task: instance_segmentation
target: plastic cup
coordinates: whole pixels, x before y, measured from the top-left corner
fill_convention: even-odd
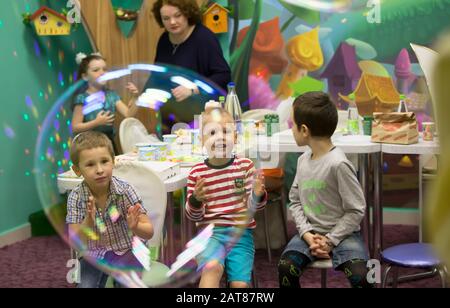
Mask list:
[[[167,157],[167,152],[168,144],[164,142],[158,142],[156,143],[150,143],[150,146],[156,148],[155,155],[155,161],[165,161]]]
[[[167,149],[169,157],[174,155],[174,146],[178,137],[178,135],[174,134],[170,134],[166,135],[163,135],[163,141],[168,144],[168,148]]]
[[[154,161],[157,149],[153,147],[148,146],[146,147],[139,147],[138,154],[139,155],[138,158],[140,161]]]
[[[434,136],[435,124],[434,122],[424,122],[422,123],[423,139],[425,141],[432,141],[434,140]]]

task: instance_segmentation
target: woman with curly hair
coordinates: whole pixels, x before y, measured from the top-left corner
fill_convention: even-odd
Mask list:
[[[157,23],[166,30],[159,39],[156,52],[155,62],[173,65],[185,68],[194,71],[210,80],[223,89],[226,89],[231,79],[231,71],[229,66],[225,59],[219,42],[214,33],[202,25],[200,8],[198,6],[196,0],[157,0],[154,5],[152,10]],[[161,112],[163,118],[164,124],[168,125],[166,115],[171,115],[170,122],[183,122],[188,123],[193,120],[193,115],[200,112],[203,106],[197,106],[196,99],[188,99],[200,93],[197,88],[193,89],[182,86],[175,85],[172,89],[173,100],[162,107]],[[189,112],[186,112],[186,106],[183,108],[177,107],[177,102],[181,102],[189,104]],[[147,84],[151,81],[151,77]]]

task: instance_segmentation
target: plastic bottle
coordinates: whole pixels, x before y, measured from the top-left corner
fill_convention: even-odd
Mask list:
[[[228,93],[226,97],[225,104],[225,108],[230,114],[236,122],[240,122],[242,114],[242,110],[240,104],[237,94],[236,95],[235,84],[231,81],[228,85]]]
[[[220,96],[219,99],[219,103],[221,104],[221,108],[225,109],[225,96]]]

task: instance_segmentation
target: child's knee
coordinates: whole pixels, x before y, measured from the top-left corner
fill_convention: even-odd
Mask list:
[[[231,281],[230,283],[230,287],[233,288],[248,288],[249,286],[249,284],[243,281]]]
[[[203,275],[208,275],[213,276],[222,277],[224,271],[224,267],[219,263],[215,262],[212,264],[208,264],[203,270]]]
[[[352,287],[357,288],[373,288],[375,284],[368,282],[367,275],[369,270],[367,267],[367,262],[364,260],[354,259],[356,260],[351,260],[344,263],[341,267],[350,283]]]
[[[306,267],[308,261],[307,257],[296,251],[288,251],[282,255],[278,264],[278,272],[281,273],[288,273],[293,276],[298,276],[298,278],[301,274],[301,270]]]

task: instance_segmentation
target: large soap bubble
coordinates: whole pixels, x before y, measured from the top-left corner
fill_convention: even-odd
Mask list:
[[[205,249],[210,238],[214,232],[214,225],[205,224],[191,235],[185,245],[180,245],[179,237],[171,238],[167,236],[172,217],[166,217],[162,234],[162,245],[150,248],[130,231],[126,235],[126,245],[131,253],[131,258],[116,262],[114,258],[92,257],[92,249],[112,245],[117,240],[113,235],[114,225],[125,219],[126,213],[123,209],[125,203],[115,202],[109,203],[103,214],[95,218],[93,228],[82,227],[79,232],[69,239],[66,221],[68,193],[83,181],[71,170],[70,149],[74,138],[71,123],[74,97],[86,91],[86,82],[81,80],[74,84],[55,102],[42,125],[36,146],[35,167],[35,178],[40,201],[49,220],[62,238],[69,243],[76,256],[85,259],[127,287],[176,287],[196,282],[203,269],[207,269],[226,255],[232,245],[238,241],[246,226],[253,223],[254,208],[247,206],[248,200],[243,197],[240,207],[238,202],[229,208],[232,213],[234,208],[239,217],[234,221],[239,221],[238,227],[231,228],[227,235],[229,244],[227,249],[207,249],[209,262],[198,266],[196,259]],[[197,126],[194,115],[198,115],[203,111],[205,103],[226,94],[216,86],[195,73],[179,68],[165,65],[136,64],[111,71],[103,75],[97,82],[107,84],[104,90],[87,96],[83,106],[83,113],[99,111],[104,107],[106,87],[117,92],[124,102],[128,102],[123,90],[128,82],[134,82],[141,91],[137,103],[139,107],[159,109],[159,114],[163,114],[162,124],[165,118],[170,120],[167,126],[185,127],[185,131],[177,131],[180,140],[187,142],[188,151],[183,144],[181,152],[172,150],[171,156],[161,155],[167,160],[180,163],[182,168],[189,168],[200,162],[204,162],[206,152],[194,148],[190,137],[185,138],[190,127]],[[191,97],[188,101],[175,102],[171,90],[180,85],[190,88],[197,87],[200,93]],[[247,131],[238,138],[240,155],[245,155],[247,146],[242,142],[256,134]],[[143,207],[147,209],[150,220],[155,221],[162,217],[153,213],[151,204],[152,200],[143,200]],[[80,197],[79,212],[83,219],[86,215],[86,200]],[[68,282],[76,282],[77,271],[68,269]],[[167,254],[167,249],[171,244],[179,248],[171,259]],[[138,153],[127,153],[122,156],[125,160],[138,160]],[[68,261],[68,266],[74,266],[79,262],[74,259]],[[251,158],[256,163],[256,156],[254,150]],[[214,143],[219,149],[223,145]],[[120,164],[116,156],[116,166]],[[192,136],[196,136],[194,128]],[[179,122],[187,123],[180,126]],[[184,236],[185,230],[180,230]]]

